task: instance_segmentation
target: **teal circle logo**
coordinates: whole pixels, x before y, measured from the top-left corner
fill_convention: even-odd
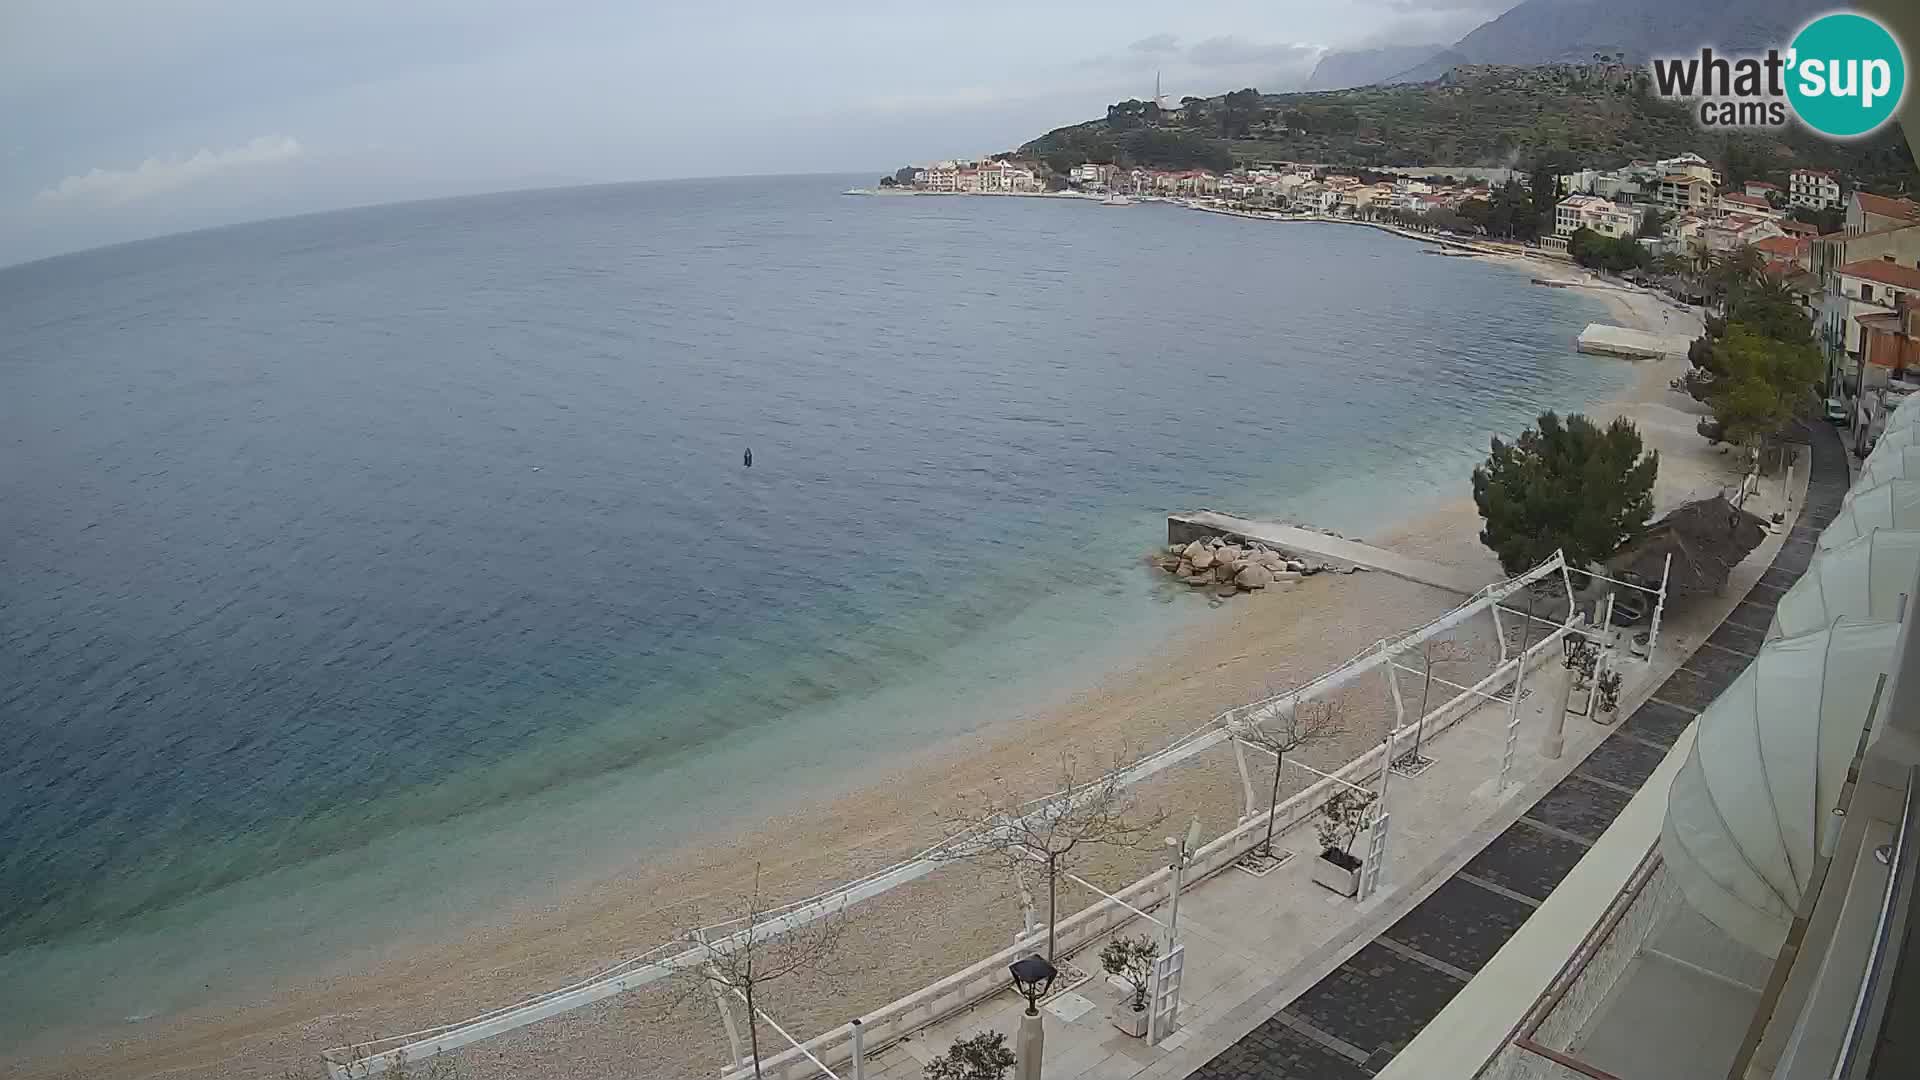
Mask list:
[[[1790,46],[1787,95],[1797,116],[1813,130],[1832,137],[1847,138],[1871,133],[1890,119],[1905,93],[1905,62],[1900,44],[1886,28],[1870,17],[1849,13],[1834,13],[1817,18],[1801,30]]]

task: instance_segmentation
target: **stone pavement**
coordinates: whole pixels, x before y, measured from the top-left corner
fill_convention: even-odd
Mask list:
[[[1730,597],[1688,604],[1663,626],[1661,648],[1628,688],[1630,706],[1655,682],[1660,690],[1613,728],[1568,716],[1564,756],[1550,760],[1540,752],[1546,712],[1566,671],[1553,662],[1529,675],[1513,779],[1504,791],[1496,788],[1508,706],[1490,701],[1429,743],[1435,763],[1417,777],[1393,779],[1393,836],[1380,893],[1364,904],[1341,898],[1309,881],[1315,846],[1309,826],[1283,834],[1279,843],[1301,855],[1261,879],[1231,868],[1191,885],[1181,902],[1180,937],[1188,952],[1179,1030],[1156,1046],[1120,1033],[1106,1018],[1123,993],[1097,977],[1057,995],[1046,1005],[1047,1080],[1172,1080],[1184,1076],[1344,1079],[1375,1075],[1484,966],[1582,857],[1705,704],[1756,650],[1779,593],[1805,568],[1818,522],[1830,520],[1847,485],[1844,459],[1831,430],[1813,432],[1814,464],[1799,528],[1769,540],[1729,586]],[[1014,1034],[1023,1003],[1009,990],[868,1056],[867,1078],[918,1080],[927,1061],[957,1039],[985,1029]],[[1098,941],[1077,955],[1078,965],[1096,972]],[[1121,933],[1159,932],[1135,919]],[[1110,891],[1125,883],[1094,882]]]
[[[1780,596],[1808,568],[1819,532],[1836,516],[1849,479],[1845,454],[1833,429],[1823,424],[1808,429],[1813,461],[1803,510],[1771,562],[1725,619],[1603,744],[1418,906],[1269,1019],[1191,1074],[1206,1079],[1256,1077],[1265,1080],[1340,1080],[1373,1076],[1432,1019],[1513,934],[1621,812],[1697,714],[1725,690],[1754,656]]]

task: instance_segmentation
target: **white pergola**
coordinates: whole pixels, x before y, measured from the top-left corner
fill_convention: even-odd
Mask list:
[[[1240,738],[1249,726],[1277,717],[1302,702],[1322,698],[1380,669],[1393,687],[1395,721],[1388,736],[1369,821],[1361,899],[1377,889],[1387,853],[1391,820],[1386,801],[1394,748],[1420,724],[1433,726],[1470,702],[1510,700],[1507,746],[1499,778],[1505,787],[1517,739],[1518,707],[1527,660],[1552,646],[1578,625],[1569,569],[1557,552],[1543,563],[1516,577],[1486,586],[1459,606],[1420,627],[1377,644],[1298,688],[1229,711],[1163,748],[1111,773],[1123,787],[1135,784],[1226,743],[1235,747],[1250,817],[1265,815],[1256,806]],[[401,1062],[412,1064],[657,982],[678,972],[700,969],[714,953],[776,937],[928,875],[952,863],[954,851],[979,842],[986,833],[954,835],[904,861],[816,896],[765,912],[749,925],[740,919],[711,925],[613,964],[587,978],[465,1020],[324,1051],[321,1057],[331,1080],[358,1080],[382,1074]],[[1490,612],[1499,640],[1499,660],[1492,672],[1471,687],[1437,680],[1460,693],[1419,718],[1408,720],[1394,673],[1410,669],[1395,658],[1457,628],[1483,612]],[[1556,577],[1565,591],[1568,609],[1564,621],[1547,620],[1502,603],[1514,595]],[[1021,806],[1024,815],[1042,814],[1062,800],[1090,797],[1101,785],[1094,782],[1072,794],[1058,793]],[[1509,654],[1501,613],[1525,619],[1521,653]],[[1537,642],[1527,645],[1535,621],[1551,628]],[[716,998],[731,1030],[734,1021],[724,999]],[[1655,635],[1665,581],[1656,592]],[[1319,777],[1329,776],[1288,758],[1288,762]],[[802,1045],[762,1015],[794,1047]],[[857,1046],[860,1021],[851,1024]],[[736,1058],[728,1070],[740,1068],[736,1038]],[[1510,684],[1510,698],[1497,690]]]

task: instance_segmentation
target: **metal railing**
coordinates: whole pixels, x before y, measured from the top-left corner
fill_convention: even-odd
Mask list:
[[[1872,1051],[1884,1024],[1895,971],[1890,954],[1901,946],[1911,916],[1916,870],[1920,865],[1920,837],[1915,834],[1920,823],[1920,766],[1909,767],[1904,810],[1897,836],[1887,861],[1889,875],[1876,921],[1874,938],[1840,1052],[1831,1075],[1834,1080],[1859,1080],[1867,1076],[1873,1057]]]

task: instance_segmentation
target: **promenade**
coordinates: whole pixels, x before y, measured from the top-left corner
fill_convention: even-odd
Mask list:
[[[1227,869],[1191,885],[1181,901],[1179,936],[1187,951],[1179,1030],[1156,1045],[1121,1034],[1106,1018],[1123,992],[1097,977],[1046,1002],[1048,1080],[1173,1080],[1180,1077],[1345,1080],[1377,1075],[1512,937],[1613,821],[1705,705],[1751,659],[1778,596],[1805,570],[1818,529],[1833,516],[1848,480],[1844,454],[1830,428],[1810,428],[1813,464],[1805,488],[1787,494],[1796,527],[1771,536],[1737,569],[1723,593],[1675,609],[1655,653],[1631,673],[1618,724],[1607,726],[1570,714],[1562,756],[1544,754],[1546,715],[1567,672],[1554,662],[1531,674],[1518,709],[1522,729],[1508,785],[1497,783],[1509,706],[1488,701],[1428,744],[1434,763],[1416,777],[1394,778],[1393,831],[1380,890],[1366,903],[1340,898],[1307,877],[1317,847],[1309,827],[1288,831],[1278,842],[1298,856],[1265,878]],[[1023,1002],[1006,991],[869,1057],[866,1076],[907,1080],[956,1039],[987,1028],[1013,1034]],[[1080,966],[1094,970],[1098,940],[1080,951]],[[1161,932],[1137,918],[1121,933]],[[1430,571],[1403,566],[1412,581]]]

